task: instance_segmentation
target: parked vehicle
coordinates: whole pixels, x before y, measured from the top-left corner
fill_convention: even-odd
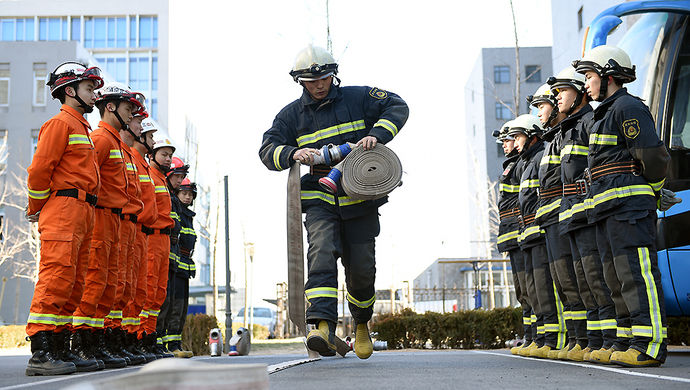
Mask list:
[[[254,306],[253,309],[253,323],[266,327],[269,332],[269,338],[275,338],[277,316],[277,312],[274,308],[258,306]],[[244,315],[245,309],[243,306],[237,313],[234,318],[233,323],[244,323]],[[247,317],[247,323],[245,327],[249,328],[249,323],[251,323],[251,316],[252,312],[248,310]]]

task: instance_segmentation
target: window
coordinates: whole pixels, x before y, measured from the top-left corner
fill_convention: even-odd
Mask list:
[[[20,18],[16,19],[12,18],[13,19],[0,19],[0,40],[5,41],[30,41],[34,39],[34,18]]]
[[[128,19],[130,19],[130,38],[129,47],[136,47],[137,37],[137,18],[136,16],[132,16]]]
[[[9,63],[0,63],[0,106],[9,106],[10,88],[10,68]]]
[[[513,115],[512,112],[512,106],[510,103],[506,103],[496,102],[495,105],[495,115],[496,119],[505,120],[511,119]]]
[[[37,147],[38,138],[40,130],[38,129],[32,129],[31,132],[31,146],[32,156],[35,152]]]
[[[0,129],[0,175],[4,174],[6,170],[8,157],[7,134],[7,130]]]
[[[152,47],[152,40],[153,36],[152,31],[153,28],[152,17],[145,17],[143,16],[139,18],[139,47]]]
[[[94,35],[93,48],[102,48],[106,47],[106,18],[94,18],[93,29],[94,27],[93,37]]]
[[[59,40],[66,39],[67,27],[67,23],[65,19],[59,17],[53,18],[39,18],[39,40],[44,41],[54,41]]]
[[[34,77],[33,96],[33,106],[46,106],[46,85],[47,67],[46,63],[34,63],[33,66]]]
[[[130,57],[129,74],[129,83],[130,87],[137,91],[149,91],[149,56],[143,57]]]
[[[528,83],[541,83],[541,66],[537,65],[527,65],[525,68],[525,82]]]
[[[577,14],[578,30],[578,31],[582,30],[583,26],[583,7],[580,7]]]
[[[76,41],[80,41],[81,39],[81,18],[79,17],[72,17],[71,20],[71,40]]]
[[[4,19],[0,22],[1,26],[2,40],[5,41],[15,41],[15,19]]]
[[[494,81],[497,85],[498,84],[510,83],[510,67],[508,66],[494,66]]]
[[[126,63],[126,57],[114,55],[115,56],[97,56],[96,59],[99,63],[100,67],[114,77],[116,81],[121,83],[128,84],[126,77],[127,77],[126,70],[127,70]]]

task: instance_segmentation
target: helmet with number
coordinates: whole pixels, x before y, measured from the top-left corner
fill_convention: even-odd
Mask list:
[[[320,80],[327,77],[336,75],[338,71],[338,65],[332,55],[326,50],[320,47],[309,45],[299,52],[295,60],[295,64],[290,72],[290,74],[295,82]]]
[[[197,186],[195,182],[191,182],[188,178],[184,178],[180,186],[177,190],[180,191],[185,191],[183,190],[191,191],[193,195],[193,199],[195,199],[197,195]]]
[[[633,82],[636,78],[635,71],[635,67],[632,63],[628,54],[623,50],[615,46],[607,45],[602,45],[594,48],[587,52],[582,59],[573,61],[572,65],[578,73],[584,74],[588,71],[593,71],[599,75],[602,79],[607,79],[609,75],[623,83],[628,83]],[[601,101],[605,98],[608,85],[607,81],[600,84],[600,95],[594,100]]]
[[[533,95],[528,95],[526,99],[530,106],[537,108],[540,103],[545,102],[550,103],[553,107],[557,106],[557,101],[548,84],[542,84],[536,91]]]
[[[68,61],[57,66],[47,77],[46,85],[50,87],[51,95],[53,98],[57,98],[56,94],[60,89],[72,84],[85,80],[91,80],[96,82],[96,89],[103,87],[104,83],[101,74],[101,70],[97,67],[88,67],[81,63],[73,61]]]
[[[141,131],[142,137],[145,133],[150,132],[156,132],[160,128],[157,122],[153,119],[149,117],[146,117],[142,122],[142,129]]]
[[[170,169],[170,171],[165,175],[168,177],[173,174],[180,174],[187,175],[189,170],[190,166],[184,164],[183,160],[176,156],[172,158]]]
[[[524,114],[519,116],[511,122],[507,134],[511,136],[522,133],[529,137],[535,136],[540,137],[542,136],[544,130],[540,121],[535,115],[529,114]]]

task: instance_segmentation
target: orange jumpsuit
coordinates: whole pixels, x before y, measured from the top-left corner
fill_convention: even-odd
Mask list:
[[[147,293],[147,300],[144,309],[149,314],[145,322],[144,330],[148,334],[155,332],[157,320],[162,305],[166,297],[170,248],[170,231],[176,222],[170,217],[171,207],[171,198],[167,188],[165,176],[158,169],[154,168],[150,172],[153,180],[156,198],[156,203],[158,215],[155,223],[150,227],[154,229],[154,234],[149,236],[148,248]]]
[[[80,305],[74,313],[73,327],[85,329],[92,328],[100,328],[104,326],[105,318],[110,312],[114,302],[118,276],[119,242],[120,216],[122,209],[128,202],[126,168],[123,158],[123,153],[120,147],[121,139],[118,131],[106,123],[101,121],[98,128],[91,134],[95,148],[97,162],[100,170],[101,186],[98,196],[98,201],[95,212],[95,223],[89,257],[89,264],[85,282],[85,288]]]
[[[135,252],[133,270],[134,293],[131,301],[126,304],[123,310],[123,324],[128,332],[141,334],[143,330],[140,325],[149,314],[143,309],[147,299],[147,259],[148,235],[145,230],[150,233],[150,226],[156,222],[157,216],[156,197],[154,185],[151,178],[150,167],[139,152],[133,149],[132,152],[136,166],[141,190],[141,199],[143,203],[143,210],[139,213],[136,227]]]
[[[59,113],[44,124],[39,133],[37,147],[31,164],[28,169],[28,214],[33,215],[40,211],[38,226],[41,244],[38,280],[35,287],[26,329],[27,335],[32,336],[40,331],[58,331],[72,322],[72,314],[79,303],[82,295],[94,222],[95,195],[100,187],[99,171],[96,162],[93,143],[89,135],[90,126],[80,113],[68,105],[63,105]]]
[[[137,171],[133,156],[134,151],[122,141],[120,146],[123,153],[126,169],[128,202],[124,207],[122,211],[120,229],[120,248],[118,278],[116,293],[114,301],[114,306],[106,318],[105,325],[111,328],[119,328],[124,324],[129,324],[135,319],[131,317],[123,318],[123,310],[128,302],[132,300],[133,294],[133,282],[135,278],[133,274],[134,265],[139,263],[135,249],[136,226],[138,215],[143,210],[143,204],[141,200],[141,190]]]

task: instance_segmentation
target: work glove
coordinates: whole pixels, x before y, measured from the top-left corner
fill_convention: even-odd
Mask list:
[[[657,207],[659,211],[666,211],[674,205],[682,202],[682,198],[677,198],[675,193],[667,189],[662,188],[660,192],[660,196],[657,202]]]
[[[26,206],[25,211],[25,218],[31,223],[33,223],[38,222],[39,218],[40,211],[33,215],[28,215],[28,206]]]

